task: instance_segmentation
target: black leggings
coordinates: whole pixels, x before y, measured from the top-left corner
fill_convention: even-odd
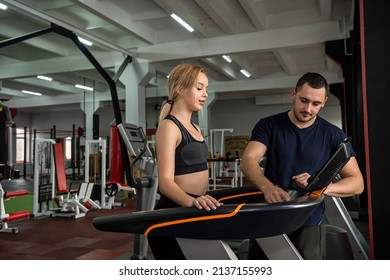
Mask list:
[[[184,260],[186,259],[175,237],[153,236],[148,236],[149,245],[154,257],[154,259],[159,260]],[[160,198],[155,207],[155,210],[160,209],[169,208],[182,207],[165,196],[161,194]],[[189,194],[190,195],[196,197],[196,196]]]

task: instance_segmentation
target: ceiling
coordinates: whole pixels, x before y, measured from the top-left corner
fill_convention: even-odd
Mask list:
[[[218,99],[245,98],[268,94],[283,94],[290,91],[299,76],[308,71],[320,72],[332,83],[342,82],[341,68],[325,55],[325,41],[346,39],[353,26],[354,0],[155,0],[22,0],[0,0],[8,9],[0,11],[0,61],[0,99],[8,106],[32,112],[49,108],[65,108],[79,105],[86,91],[73,86],[79,84],[95,87],[94,96],[102,102],[110,102],[109,89],[105,81],[72,40],[54,32],[49,33],[10,45],[3,45],[10,39],[49,28],[53,24],[91,41],[94,45],[86,47],[109,75],[113,77],[117,68],[130,56],[133,62],[150,62],[157,75],[149,84],[149,88],[164,87],[166,76],[173,66],[181,62],[191,62],[199,64],[205,68],[209,77],[209,90],[215,91]],[[194,28],[195,32],[189,32],[171,18],[172,13],[178,15]],[[120,98],[124,98],[124,85],[118,81],[117,87]],[[42,93],[42,97],[22,93],[22,89]],[[37,74],[52,77],[51,82],[38,79]],[[244,68],[252,75],[248,78],[239,72]],[[233,60],[230,64],[222,58],[227,53]]]

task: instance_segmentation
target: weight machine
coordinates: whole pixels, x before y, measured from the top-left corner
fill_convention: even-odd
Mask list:
[[[33,186],[33,210],[32,217],[47,216],[51,214],[54,208],[55,182],[54,183],[55,173],[55,167],[53,157],[52,145],[56,143],[53,139],[36,138],[34,142],[34,172],[33,179],[34,177]]]
[[[8,213],[5,208],[4,201],[15,197],[29,194],[28,190],[20,190],[9,192],[5,191],[0,183],[0,232],[17,233],[19,229],[15,226],[9,226],[8,223],[14,221],[29,218],[30,214],[30,210],[24,210],[12,213]],[[15,163],[14,158],[14,137],[15,123],[13,122],[11,113],[9,108],[0,102],[0,112],[4,111],[6,118],[6,125],[7,129],[5,134],[7,134],[8,141],[7,142],[7,153],[4,154],[7,155],[7,163],[5,164],[1,163],[0,165],[8,168],[5,173],[9,174],[10,180],[13,175],[13,171]],[[0,181],[3,179],[3,174],[0,173]]]
[[[95,185],[95,186],[100,184],[100,203],[99,208],[104,209],[112,209],[116,206],[120,206],[123,204],[115,202],[115,197],[119,191],[124,191],[135,192],[134,188],[125,185],[121,182],[107,181],[106,172],[106,146],[107,148],[106,140],[86,140],[85,145],[85,175],[84,182],[91,182],[91,179]]]
[[[210,167],[210,177],[211,185],[215,190],[217,186],[222,187],[238,187],[238,174],[240,173],[239,166],[240,160],[233,157],[230,158],[226,156],[225,149],[225,133],[233,133],[234,129],[230,128],[228,129],[210,129],[210,141],[209,145],[211,158],[208,159],[208,163]],[[234,171],[234,176],[230,176],[229,172],[231,168],[231,164],[229,163],[233,163]],[[221,182],[223,181],[230,183],[228,184],[217,184],[217,182]],[[220,145],[217,145],[218,140],[220,140]]]
[[[225,134],[225,132],[232,133],[233,133],[233,129],[232,128],[228,129],[210,129],[210,144],[209,142],[211,157],[214,157],[218,151],[221,155],[222,156],[224,156],[225,142],[225,138],[224,140]],[[215,141],[220,140],[220,143],[219,148],[216,144],[217,142]],[[220,133],[220,139],[218,139],[217,133]]]
[[[99,208],[104,209],[111,209],[113,206],[113,201],[114,197],[109,197],[105,194],[106,176],[106,140],[85,140],[85,161],[84,182],[90,182],[93,176],[93,183],[97,183],[98,176],[100,176],[101,191]],[[100,165],[100,174],[97,173],[99,169]],[[98,156],[98,158],[93,158],[91,157]],[[92,171],[92,177],[90,171]],[[100,160],[99,158],[100,154]]]
[[[136,211],[149,211],[154,209],[157,193],[158,186],[157,173],[157,163],[155,153],[149,148],[143,129],[133,124],[122,123],[116,126],[127,149],[128,155],[132,160],[130,174],[130,184],[136,191],[137,196]],[[131,259],[139,259],[146,258],[148,246],[148,242],[146,236],[137,234],[134,241],[134,250]],[[135,177],[133,172],[137,169],[144,176]]]
[[[16,212],[11,213],[7,213],[7,212],[5,208],[4,201],[10,199],[20,196],[29,194],[30,193],[26,190],[21,190],[10,192],[5,192],[0,182],[0,231],[0,232],[17,233],[19,229],[15,226],[9,226],[8,223],[14,221],[23,219],[31,217],[30,216],[30,211],[28,210],[24,210]],[[0,174],[0,181],[2,180],[2,174]]]
[[[91,209],[99,209],[98,205],[89,198],[94,184],[81,183],[79,188],[74,189],[67,185],[64,162],[62,144],[56,142],[52,139],[48,139],[36,138],[34,152],[34,184],[33,207],[32,217],[44,216],[57,217],[68,217],[77,218],[84,217],[87,212]]]

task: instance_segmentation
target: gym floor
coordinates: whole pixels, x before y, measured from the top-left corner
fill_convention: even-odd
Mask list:
[[[18,233],[8,233],[0,232],[0,260],[73,260],[77,259],[90,260],[103,260],[130,259],[133,248],[134,234],[104,232],[96,230],[91,221],[96,217],[133,212],[135,208],[135,199],[129,198],[123,198],[117,202],[123,202],[124,206],[118,206],[113,209],[103,209],[96,211],[91,211],[84,217],[76,219],[61,217],[49,217],[43,216],[30,218],[9,223],[9,226],[16,226],[18,229]],[[27,190],[33,193],[33,179],[15,179],[10,181],[6,180],[2,180],[1,184],[5,191]],[[355,221],[356,226],[360,231],[364,237],[368,240],[368,228],[367,217],[363,215],[361,219]]]
[[[85,217],[75,219],[64,217],[54,217],[42,216],[20,220],[9,223],[9,226],[16,226],[18,229],[18,233],[8,233],[0,232],[0,259],[7,260],[71,260],[75,259],[94,260],[103,260],[126,259],[130,259],[130,253],[133,249],[133,234],[104,232],[96,230],[91,221],[96,217],[124,213],[129,213],[134,211],[135,205],[135,200],[130,198],[124,198],[120,201],[126,205],[119,206],[114,209],[102,209],[98,211],[89,211]],[[1,183],[5,191],[13,191],[23,189],[33,192],[32,187],[32,179],[16,179],[11,181],[3,180]]]

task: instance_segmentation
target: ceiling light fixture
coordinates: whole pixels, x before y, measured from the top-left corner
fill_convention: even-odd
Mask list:
[[[82,43],[88,46],[92,46],[93,44],[93,43],[83,38],[79,37],[78,36],[78,40]]]
[[[0,3],[0,9],[5,10],[8,8],[5,4]]]
[[[22,92],[28,94],[33,95],[40,96],[43,94],[36,92],[34,92],[26,90],[22,90]]]
[[[38,75],[37,78],[40,79],[48,81],[52,81],[52,78],[46,76],[40,75]]]
[[[175,14],[171,14],[172,19],[173,18],[184,27],[190,32],[193,32],[194,30],[194,28],[193,28],[187,23],[178,16]]]
[[[241,69],[240,72],[244,75],[249,78],[251,75],[247,70],[243,69]]]
[[[231,63],[232,61],[231,57],[228,55],[224,55],[222,56],[224,60],[225,59],[227,62]]]
[[[93,88],[91,87],[86,86],[77,84],[76,83],[75,87],[89,91],[93,91]]]

